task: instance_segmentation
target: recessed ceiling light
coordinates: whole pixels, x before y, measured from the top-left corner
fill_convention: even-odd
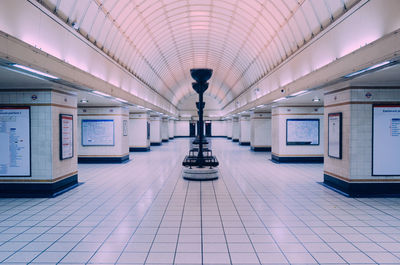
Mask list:
[[[93,90],[92,93],[96,93],[94,94],[100,95],[106,97],[112,97],[110,95],[102,92]]]
[[[81,99],[80,102],[83,103],[87,103],[90,102],[86,99]]]
[[[316,97],[315,97],[311,100],[314,102],[319,102],[320,100],[320,98]]]
[[[21,65],[17,64],[13,64],[12,66],[13,66],[20,69],[33,73],[38,75],[52,79],[59,79],[58,77],[42,72],[28,67],[26,66]]]

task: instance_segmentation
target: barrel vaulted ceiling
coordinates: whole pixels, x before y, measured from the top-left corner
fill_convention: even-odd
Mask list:
[[[206,67],[215,70],[207,94],[218,100],[222,108],[271,71],[354,5],[359,0],[40,0],[41,3],[101,49],[116,61],[139,78],[150,87],[163,95],[173,104],[179,106],[183,100],[194,93],[191,87],[192,80],[188,69]]]

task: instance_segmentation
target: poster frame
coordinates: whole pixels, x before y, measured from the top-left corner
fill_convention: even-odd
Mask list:
[[[343,144],[342,133],[343,123],[342,118],[343,120],[343,116],[342,112],[335,112],[333,113],[328,113],[328,143],[328,156],[332,158],[338,159],[342,159],[342,142]],[[339,155],[338,157],[331,155],[330,156],[329,139],[330,139],[329,128],[330,124],[329,119],[330,116],[339,116]]]
[[[286,145],[289,146],[319,146],[320,144],[320,119],[316,118],[312,118],[308,119],[304,118],[300,118],[298,119],[286,119]],[[290,121],[318,121],[318,143],[316,144],[302,144],[293,142],[288,142],[288,122]]]
[[[64,160],[69,159],[74,157],[74,122],[73,115],[69,114],[65,114],[61,113],[59,115],[59,135],[60,153],[60,160]],[[72,156],[68,157],[63,157],[63,153],[62,136],[62,117],[65,116],[71,117],[72,121]]]
[[[112,119],[82,119],[81,122],[81,144],[84,148],[85,147],[102,146],[115,146],[115,121]],[[112,144],[103,145],[105,144],[88,145],[84,145],[83,140],[83,123],[87,121],[93,122],[104,121],[112,121],[113,127],[113,144],[111,145]]]
[[[3,109],[28,109],[29,123],[29,167],[29,175],[5,175],[0,177],[32,177],[32,145],[31,118],[31,106],[27,105],[15,106],[17,105],[1,105],[0,103],[0,108]]]
[[[398,176],[398,174],[374,174],[374,166],[373,168],[374,162],[374,120],[374,111],[375,107],[396,107],[400,108],[400,104],[396,103],[392,103],[386,104],[383,103],[379,104],[372,104],[372,124],[371,128],[372,132],[371,142],[372,140],[371,147],[371,176],[386,176],[384,177]]]

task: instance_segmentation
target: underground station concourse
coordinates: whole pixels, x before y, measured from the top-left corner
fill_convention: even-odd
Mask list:
[[[200,264],[204,265],[225,264],[400,264],[400,0],[11,0],[0,0],[0,264]]]

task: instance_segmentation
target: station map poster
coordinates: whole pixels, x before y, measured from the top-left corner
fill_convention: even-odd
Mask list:
[[[31,176],[30,153],[30,107],[0,107],[0,176]]]
[[[319,145],[319,119],[286,119],[286,145]]]
[[[60,114],[60,159],[62,160],[70,158],[74,157],[73,156],[73,117],[72,115],[64,114]]]
[[[82,146],[114,146],[114,120],[82,120]]]
[[[328,116],[328,156],[331,157],[341,159],[342,157],[342,113],[329,113]]]
[[[373,140],[372,155],[373,159],[372,168],[372,175],[400,175],[400,105],[375,105],[373,108]]]

